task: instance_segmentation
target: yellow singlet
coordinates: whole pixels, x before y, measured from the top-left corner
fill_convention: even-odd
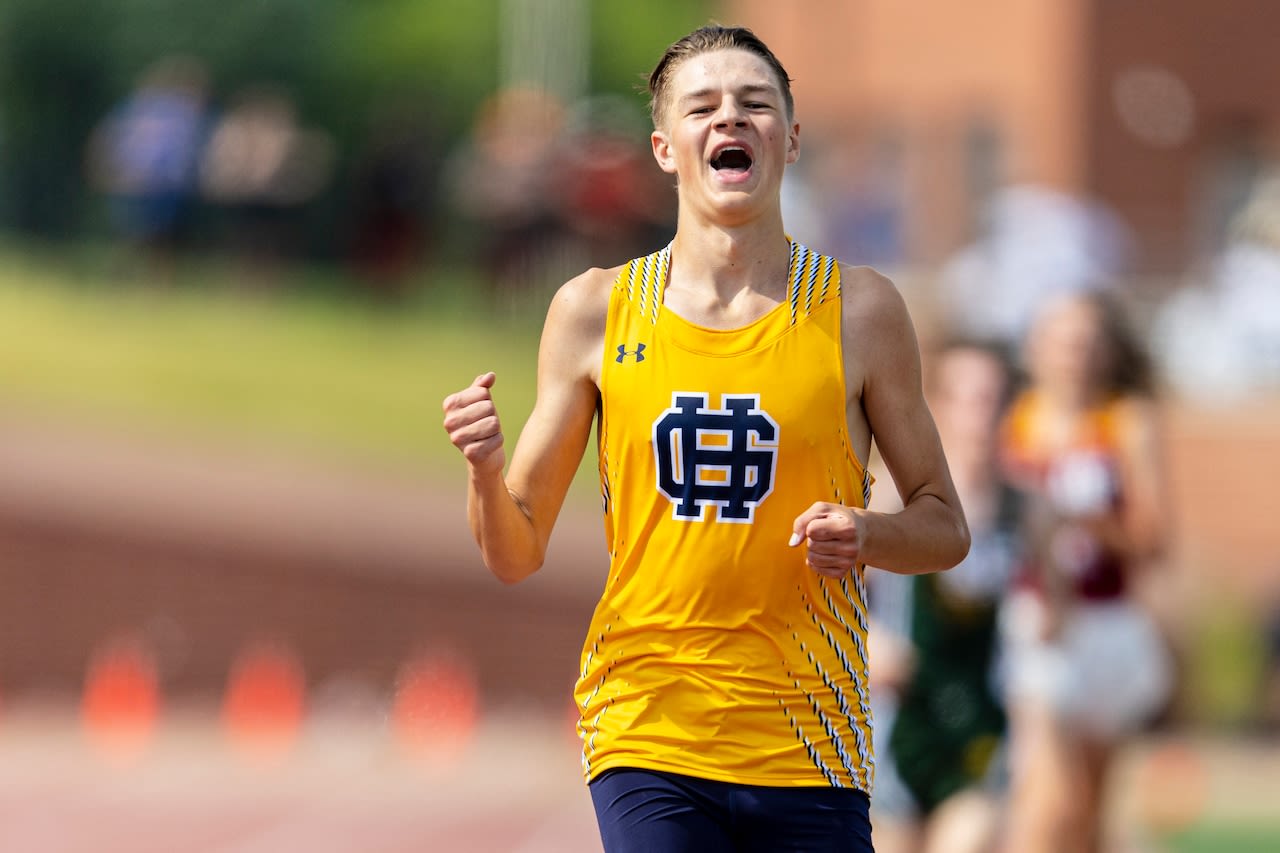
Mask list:
[[[792,242],[789,299],[744,329],[714,330],[692,324],[662,306],[671,248],[631,262],[615,282],[607,318],[598,454],[611,568],[584,646],[575,697],[580,709],[584,768],[588,780],[610,768],[647,768],[724,781],[763,785],[854,787],[870,793],[874,773],[866,646],[866,599],[862,566],[840,581],[826,579],[806,567],[804,546],[788,547],[794,519],[818,499],[863,508],[869,499],[870,479],[849,445],[841,341],[840,270],[836,262]]]

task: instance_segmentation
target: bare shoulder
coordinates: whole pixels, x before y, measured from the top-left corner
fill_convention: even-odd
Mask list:
[[[592,268],[568,281],[559,288],[553,298],[548,311],[548,322],[566,323],[579,332],[596,330],[603,335],[612,285],[620,271],[619,267],[611,269]]]
[[[895,284],[886,276],[869,266],[842,265],[841,272],[842,311],[844,323],[843,338],[847,344],[852,344],[861,349],[872,345],[878,348],[887,343],[895,348],[903,343],[915,344],[913,331],[904,341],[904,333],[911,331],[911,323],[905,301]]]
[[[908,452],[907,436],[919,436],[920,424],[929,423],[924,405],[918,344],[905,301],[890,279],[869,266],[846,266],[841,271],[842,350],[850,437],[862,458],[866,459],[873,435],[896,480],[903,475],[902,455]]]
[[[540,370],[547,369],[551,375],[569,376],[598,383],[601,359],[612,284],[621,268],[608,269],[592,268],[568,281],[557,290],[548,309],[540,350]]]

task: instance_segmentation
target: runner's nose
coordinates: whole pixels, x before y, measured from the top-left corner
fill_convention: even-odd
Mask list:
[[[745,112],[736,98],[727,97],[722,102],[717,112],[715,124],[717,128],[732,126],[741,127],[745,125]]]

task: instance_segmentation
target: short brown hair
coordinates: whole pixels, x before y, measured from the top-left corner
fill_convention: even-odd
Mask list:
[[[775,73],[784,98],[788,119],[794,114],[794,101],[790,87],[791,79],[774,53],[750,29],[743,27],[726,27],[714,24],[701,27],[670,45],[650,75],[648,83],[651,116],[655,127],[659,126],[670,80],[677,68],[685,61],[701,54],[730,49],[742,49],[757,55],[767,63]]]

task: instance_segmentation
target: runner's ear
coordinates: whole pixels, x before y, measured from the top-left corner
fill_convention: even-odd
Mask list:
[[[674,154],[674,149],[664,131],[656,130],[651,135],[651,144],[654,157],[660,168],[668,174],[675,174],[677,170]]]

